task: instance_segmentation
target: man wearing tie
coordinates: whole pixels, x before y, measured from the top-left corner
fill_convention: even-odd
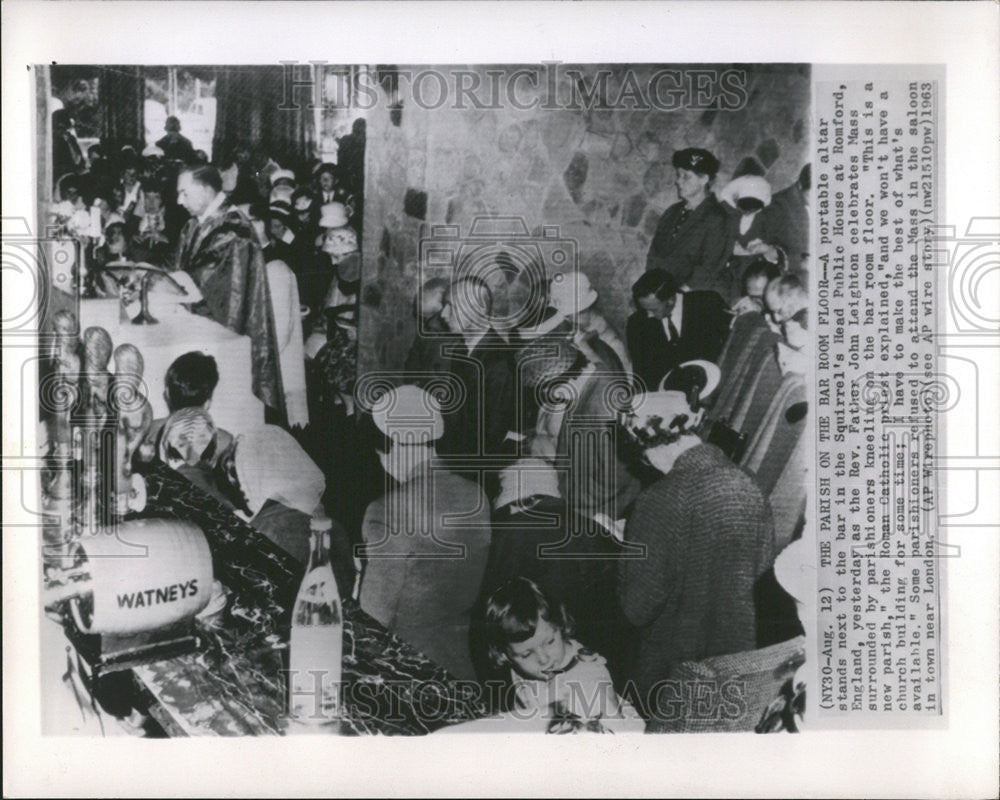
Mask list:
[[[637,309],[628,319],[626,330],[627,344],[640,390],[657,390],[664,376],[676,366],[688,360],[701,359],[715,362],[720,354],[728,331],[728,321],[725,304],[719,295],[712,291],[678,291],[674,277],[664,269],[654,268],[644,273],[631,288]]]
[[[354,216],[355,205],[354,198],[340,184],[337,165],[327,162],[320,165],[316,171],[316,188],[314,196],[319,206],[335,202],[343,204],[350,220]]]

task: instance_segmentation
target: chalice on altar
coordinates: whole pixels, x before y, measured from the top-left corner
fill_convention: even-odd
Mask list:
[[[128,297],[133,296],[136,289],[136,277],[140,274],[138,289],[141,308],[140,312],[131,320],[132,324],[141,325],[158,324],[159,320],[154,317],[150,311],[150,296],[153,286],[164,286],[170,293],[185,298],[179,302],[195,303],[202,299],[194,286],[186,287],[173,276],[170,271],[147,262],[134,262],[126,260],[120,260],[106,264],[103,269],[112,273],[121,288],[123,302]]]

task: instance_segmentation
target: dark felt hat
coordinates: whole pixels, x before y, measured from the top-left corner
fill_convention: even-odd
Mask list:
[[[673,158],[673,167],[681,169],[686,169],[702,175],[714,177],[718,171],[720,164],[719,160],[710,152],[704,149],[696,148],[688,148],[674,152]]]

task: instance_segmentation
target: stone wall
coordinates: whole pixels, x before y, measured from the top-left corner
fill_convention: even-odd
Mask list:
[[[722,187],[743,159],[755,158],[776,191],[793,182],[809,155],[809,67],[768,65],[764,67],[735,67],[746,74],[745,104],[739,109],[689,108],[674,110],[623,108],[494,108],[456,108],[452,98],[433,109],[414,103],[412,82],[381,83],[382,101],[367,117],[366,175],[360,369],[399,369],[414,335],[413,296],[421,281],[420,244],[441,224],[457,225],[463,236],[477,217],[495,215],[519,217],[533,233],[544,226],[558,226],[559,236],[574,243],[579,267],[588,274],[600,296],[599,308],[620,331],[630,310],[629,286],[643,270],[650,238],[662,210],[677,200],[670,157],[677,148],[696,146],[712,150],[723,164],[715,186]],[[655,66],[591,65],[578,68],[585,83],[602,69],[611,71],[608,95],[617,98],[629,69],[644,87]],[[553,83],[518,79],[519,100],[551,97]],[[568,65],[559,72],[557,91],[572,93],[574,77]],[[423,81],[424,106],[437,104],[438,91],[434,81]],[[486,83],[488,69],[501,69],[511,78],[517,67],[469,68]],[[385,89],[389,88],[396,103],[385,103]]]

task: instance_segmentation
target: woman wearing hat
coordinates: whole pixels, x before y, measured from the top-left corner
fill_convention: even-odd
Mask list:
[[[317,248],[326,256],[332,272],[323,307],[332,307],[356,302],[360,275],[360,253],[356,233],[349,225],[347,208],[341,203],[333,202],[322,205],[319,222],[320,234],[315,240]]]
[[[588,276],[582,272],[557,273],[552,279],[549,290],[549,304],[560,315],[572,322],[574,345],[590,359],[608,369],[626,376],[631,375],[631,363],[626,346],[619,336],[595,306],[599,295],[591,286]]]
[[[275,260],[282,260],[296,271],[298,264],[296,243],[297,238],[293,229],[291,205],[281,200],[275,200],[270,203],[268,210],[268,226],[267,231],[268,243],[264,250],[265,260],[269,262]]]
[[[727,215],[710,190],[720,165],[718,159],[709,151],[698,148],[687,148],[674,153],[673,162],[676,172],[676,186],[680,201],[667,209],[658,222],[647,257],[646,269],[661,268],[673,275],[677,285],[684,290],[719,290],[719,274],[724,268],[728,254]]]
[[[292,197],[294,192],[294,188],[283,183],[273,187],[269,194],[269,203],[282,203],[286,205],[290,208],[292,203]]]
[[[296,187],[296,180],[294,172],[288,169],[280,168],[271,173],[271,184],[272,191],[279,187],[286,187],[292,190]]]
[[[298,295],[296,306],[296,317],[300,316],[299,310],[302,305],[311,312],[318,312],[319,302],[329,279],[329,266],[320,259],[313,246],[313,241],[299,232],[292,204],[279,199],[271,201],[267,213],[267,243],[263,250],[266,262],[282,261],[294,272]],[[315,323],[315,319],[303,321],[303,332],[308,340],[310,322]],[[272,192],[280,192],[284,198],[283,187],[278,187]],[[291,189],[287,196],[291,197]]]
[[[469,646],[470,612],[481,586],[491,537],[489,503],[480,486],[450,471],[436,456],[437,444],[444,432],[444,421],[436,398],[416,386],[406,385],[391,389],[376,402],[371,414],[371,433],[383,470],[395,480],[384,496],[369,504],[363,522],[365,568],[359,596],[361,608],[460,679],[476,679]]]
[[[618,596],[627,618],[641,631],[637,666],[632,674],[652,725],[670,725],[677,712],[666,703],[658,704],[656,687],[671,676],[671,669],[682,662],[756,649],[757,615],[754,584],[773,564],[776,552],[771,508],[752,476],[732,463],[716,445],[705,443],[693,432],[703,413],[692,406],[680,391],[663,391],[637,396],[628,428],[643,451],[644,458],[661,476],[638,496],[625,529],[625,543],[645,546],[645,558],[621,560],[619,567]]]
[[[316,378],[316,398],[320,404],[343,405],[348,415],[353,414],[353,404],[354,388],[357,375],[357,307],[353,304],[346,304],[326,309],[326,340],[317,353],[310,366]]]
[[[302,236],[309,241],[314,240],[317,234],[317,224],[319,216],[319,206],[316,202],[311,191],[306,187],[297,187],[290,198],[293,212],[293,226],[297,235]]]
[[[748,266],[757,259],[762,257],[780,268],[785,259],[774,243],[779,235],[775,217],[766,212],[771,202],[771,186],[765,178],[755,175],[745,175],[731,181],[720,191],[720,200],[729,217],[728,228],[728,239],[730,243],[726,268],[720,282],[725,298],[731,302],[740,296],[743,276]]]

